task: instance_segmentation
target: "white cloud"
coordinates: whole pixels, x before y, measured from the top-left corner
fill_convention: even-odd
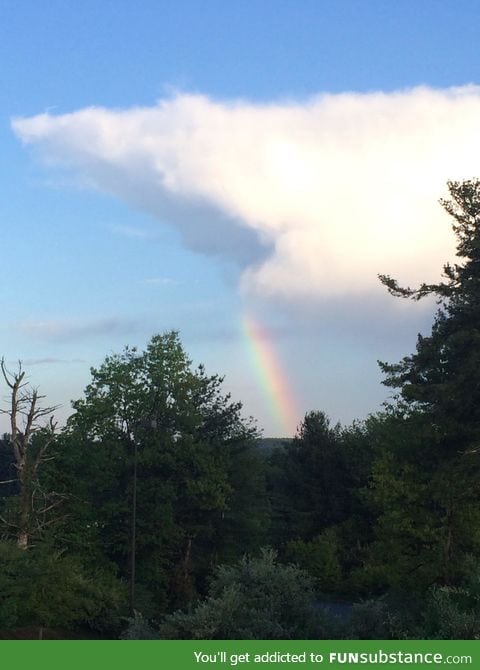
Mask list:
[[[437,201],[446,192],[445,181],[480,175],[480,87],[470,86],[439,91],[425,87],[390,93],[322,95],[300,103],[262,105],[243,102],[218,102],[201,95],[178,95],[149,108],[118,110],[90,108],[58,116],[47,114],[12,121],[15,132],[27,144],[37,145],[48,160],[74,170],[84,183],[154,212],[161,219],[179,227],[188,245],[199,250],[235,254],[242,245],[254,248],[255,240],[264,245],[263,255],[244,253],[243,289],[263,294],[296,298],[365,294],[378,288],[377,273],[390,273],[409,283],[436,278],[443,262],[453,257],[453,239],[448,219]]]

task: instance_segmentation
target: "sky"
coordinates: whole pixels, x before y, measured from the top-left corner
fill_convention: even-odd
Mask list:
[[[391,392],[382,385],[377,359],[393,362],[414,351],[417,332],[428,333],[436,305],[392,299],[378,281],[377,274],[390,274],[409,286],[439,278],[443,264],[454,259],[455,245],[450,223],[438,200],[448,195],[446,181],[480,176],[479,8],[477,1],[275,0],[228,2],[217,0],[133,1],[0,0],[0,146],[0,223],[2,234],[0,351],[12,367],[21,359],[30,379],[58,409],[60,421],[70,414],[70,401],[80,397],[90,377],[90,368],[128,344],[143,348],[154,333],[177,329],[194,365],[204,363],[208,373],[225,375],[224,388],[255,418],[266,436],[292,436],[306,411],[321,410],[344,425],[380,410]]]

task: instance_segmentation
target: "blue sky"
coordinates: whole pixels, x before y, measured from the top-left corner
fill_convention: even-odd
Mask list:
[[[286,429],[276,422],[244,343],[241,315],[252,314],[268,333],[298,406],[298,416],[311,409],[324,409],[334,421],[347,422],[377,410],[389,393],[381,385],[376,359],[396,360],[414,349],[416,332],[429,329],[432,305],[397,304],[377,286],[376,273],[399,274],[407,284],[432,277],[454,253],[448,222],[437,203],[447,179],[478,175],[480,94],[478,88],[479,7],[477,2],[326,2],[319,0],[224,2],[210,0],[172,1],[0,1],[1,118],[0,213],[2,236],[0,350],[10,362],[22,358],[32,378],[67,415],[70,399],[79,397],[89,378],[89,367],[126,344],[143,346],[154,332],[177,328],[194,362],[205,362],[208,372],[226,374],[225,386],[269,435],[282,435]]]

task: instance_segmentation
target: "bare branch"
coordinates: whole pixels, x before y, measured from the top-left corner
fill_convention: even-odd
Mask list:
[[[42,521],[38,526],[39,529],[44,529],[56,523],[63,521],[69,517],[68,513],[63,515],[56,517],[47,521]]]
[[[63,498],[56,501],[55,501],[46,507],[40,510],[38,510],[38,514],[44,514],[49,511],[57,507],[63,502]]]
[[[12,373],[7,369],[6,364],[4,357],[2,357],[0,363],[0,368],[5,381],[12,390],[16,387],[17,390],[25,385],[27,383],[22,383],[25,376],[25,372],[22,369],[21,361],[18,362],[18,373]]]
[[[20,482],[18,520],[16,526],[2,519],[6,524],[17,528],[17,542],[19,547],[28,548],[32,529],[36,527],[43,528],[46,521],[45,515],[60,505],[62,498],[46,493],[39,487],[38,472],[39,465],[47,460],[46,453],[55,438],[56,423],[52,414],[59,406],[42,407],[41,402],[46,397],[40,394],[38,388],[32,387],[28,384],[20,360],[17,372],[12,372],[8,369],[4,357],[0,361],[0,373],[10,391],[8,409],[0,409],[0,414],[6,414],[10,419],[10,443],[13,450],[15,461],[14,465],[18,473],[18,477],[1,483],[9,483]],[[38,441],[33,439],[35,435],[39,435]],[[46,425],[41,425],[42,418]]]
[[[36,414],[36,404],[38,400],[38,394],[36,389],[33,389],[30,400],[30,406],[26,415],[26,421],[24,434],[25,436],[25,440],[28,442],[31,434]]]

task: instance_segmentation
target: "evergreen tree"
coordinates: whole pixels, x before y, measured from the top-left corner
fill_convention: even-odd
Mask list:
[[[388,276],[380,275],[380,279],[392,295],[418,300],[431,295],[435,296],[440,305],[430,335],[426,337],[418,336],[416,352],[394,365],[381,363],[381,367],[387,376],[384,383],[389,386],[399,388],[408,407],[418,409],[430,416],[433,426],[438,426],[444,448],[451,453],[475,449],[480,436],[480,180],[471,180],[462,182],[448,182],[451,200],[441,201],[444,207],[454,220],[453,229],[457,238],[456,254],[461,262],[444,266],[444,280],[436,284],[423,284],[417,289],[401,288],[397,281]]]
[[[480,180],[470,180],[462,182],[449,182],[450,199],[441,203],[453,219],[453,227],[457,240],[457,263],[444,265],[443,280],[435,284],[423,284],[417,289],[401,288],[395,279],[384,275],[379,276],[382,282],[394,296],[418,300],[428,296],[436,296],[439,307],[429,336],[418,335],[416,351],[397,364],[379,364],[386,375],[385,384],[401,391],[393,412],[408,424],[399,431],[405,437],[399,448],[389,451],[376,466],[374,496],[384,511],[380,521],[386,525],[382,535],[384,543],[395,514],[402,531],[402,540],[389,548],[389,556],[406,557],[403,573],[412,575],[428,561],[431,567],[427,571],[431,582],[455,583],[465,577],[470,554],[478,554],[480,537],[474,531],[480,520],[479,457],[480,413]]]
[[[278,530],[283,536],[284,540],[298,538],[310,540],[326,528],[343,519],[348,497],[345,493],[346,473],[346,466],[340,444],[340,426],[332,428],[324,412],[310,412],[305,417],[295,438],[283,447],[273,452],[271,459],[273,470],[271,470],[274,511]]]

